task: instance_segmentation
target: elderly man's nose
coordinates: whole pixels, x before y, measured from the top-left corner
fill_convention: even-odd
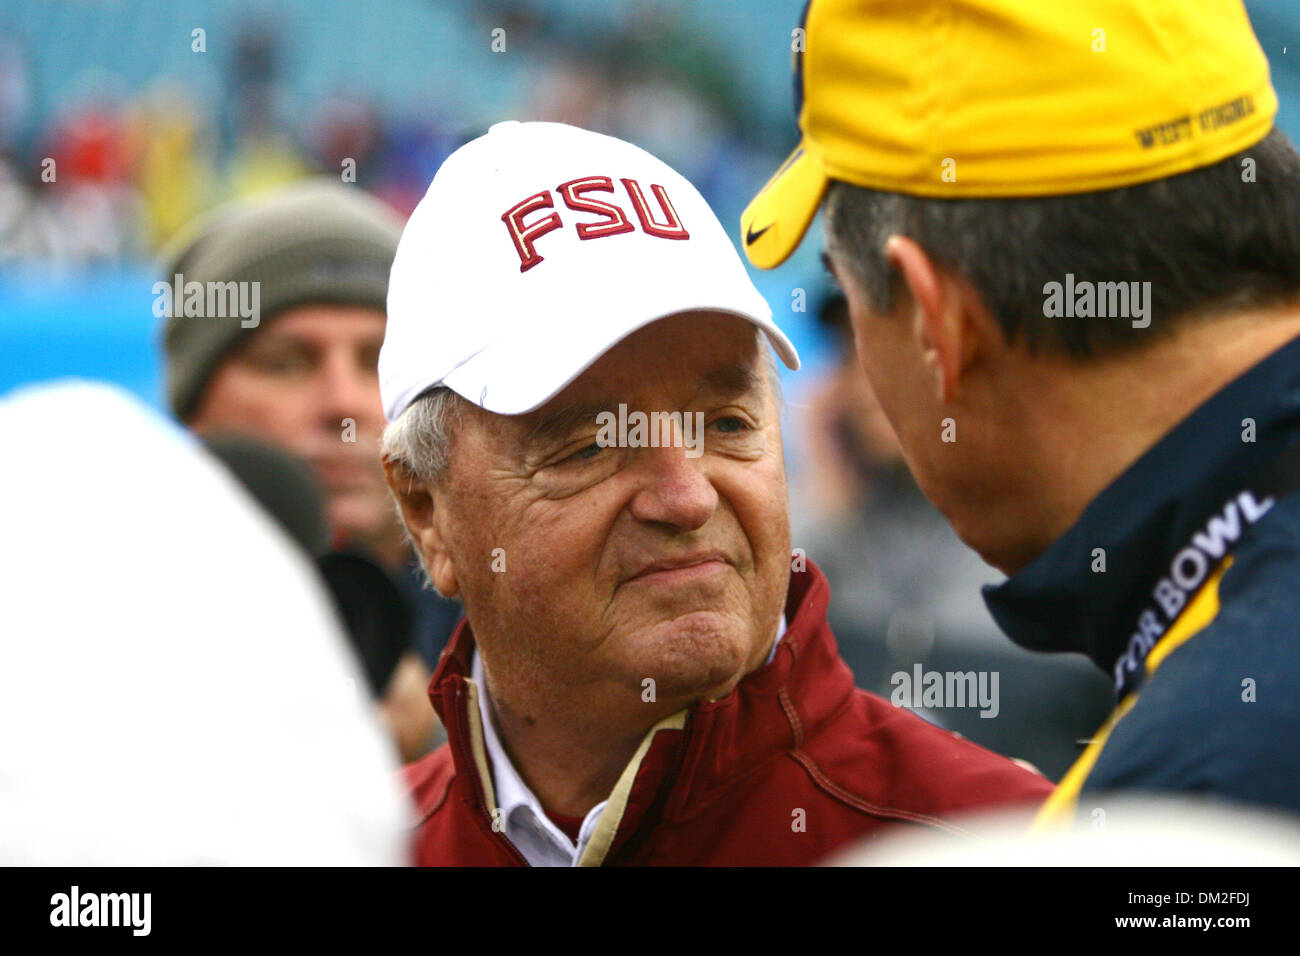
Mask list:
[[[717,491],[703,470],[700,459],[689,456],[683,447],[641,448],[635,467],[639,470],[640,486],[630,505],[632,515],[642,522],[669,524],[681,530],[694,530],[704,525],[716,510],[718,499]]]

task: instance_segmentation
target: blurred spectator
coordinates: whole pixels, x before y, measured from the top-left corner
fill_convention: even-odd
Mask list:
[[[337,174],[349,159],[355,169],[365,170],[372,167],[383,136],[382,120],[376,106],[362,98],[344,92],[324,99],[315,110],[309,124],[307,133],[313,159],[320,170]]]
[[[233,122],[232,136],[234,153],[227,171],[227,194],[234,197],[246,197],[290,183],[307,175],[308,167],[294,139],[295,124],[291,122],[284,92],[279,82],[280,34],[277,25],[270,19],[253,19],[244,24],[236,40],[234,54],[227,77],[227,107],[224,115]]]
[[[143,206],[144,225],[149,249],[156,250],[210,205],[215,188],[212,134],[206,122],[207,113],[198,108],[190,91],[181,85],[161,83],[148,90],[134,116],[137,180]]]
[[[422,197],[441,163],[464,140],[454,136],[437,123],[417,115],[399,117],[388,127],[377,157],[378,171],[375,193],[404,216],[409,216]]]
[[[68,113],[46,133],[42,162],[51,161],[50,178],[44,178],[44,168],[35,170],[40,198],[54,217],[60,235],[60,255],[74,262],[107,262],[140,255],[143,250],[139,197],[130,179],[128,131],[116,105],[106,100],[90,101]]]
[[[38,196],[19,176],[16,169],[0,154],[0,267],[27,262],[56,260],[62,258],[62,245],[59,225],[49,208],[40,202]]]
[[[404,717],[396,722],[399,745],[408,759],[431,747],[436,720],[425,696],[431,666],[459,615],[459,606],[420,588],[420,578],[387,495],[376,446],[384,423],[375,364],[384,332],[388,273],[402,221],[385,206],[355,188],[322,179],[294,186],[263,198],[229,204],[206,216],[167,250],[161,275],[165,285],[231,283],[249,308],[233,316],[229,307],[213,313],[205,300],[194,313],[173,303],[165,334],[169,401],[176,416],[198,433],[238,432],[274,443],[310,463],[325,489],[333,549],[362,551],[384,565],[412,604],[411,651],[400,660],[384,695],[386,707]]]
[[[818,521],[834,524],[860,511],[860,506],[870,499],[889,495],[899,479],[908,476],[897,439],[858,365],[851,340],[846,301],[841,292],[827,294],[817,314],[819,323],[834,343],[835,363],[808,396],[805,422],[807,445],[816,465],[810,476],[812,494],[808,497]]]

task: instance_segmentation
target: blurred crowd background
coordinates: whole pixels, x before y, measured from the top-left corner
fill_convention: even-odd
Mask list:
[[[735,224],[744,205],[796,141],[790,68],[792,34],[803,0],[368,0],[364,2],[157,0],[0,0],[0,394],[19,384],[66,376],[111,380],[162,409],[160,321],[152,312],[156,254],[188,221],[219,203],[313,176],[355,170],[355,183],[406,216],[413,209],[445,156],[504,118],[563,121],[628,139],[663,158],[695,183],[726,224]],[[860,685],[889,697],[891,675],[919,663],[927,670],[993,670],[1000,675],[1000,715],[982,720],[977,709],[935,711],[924,715],[1000,752],[1030,760],[1055,780],[1110,709],[1109,683],[1084,660],[1020,652],[995,630],[978,589],[999,576],[960,543],[918,492],[853,358],[842,302],[833,296],[812,242],[785,266],[752,276],[805,359],[805,370],[786,378],[794,544],[820,565],[833,582],[831,621]],[[1282,99],[1279,126],[1300,138],[1300,5],[1261,0],[1248,4]],[[28,451],[6,446],[4,458]]]

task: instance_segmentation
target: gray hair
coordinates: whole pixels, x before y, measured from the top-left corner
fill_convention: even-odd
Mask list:
[[[423,393],[400,414],[397,419],[387,425],[381,438],[381,452],[383,457],[422,481],[433,483],[439,480],[449,461],[451,436],[469,402],[450,388],[439,385]]]
[[[1099,192],[1027,198],[953,199],[913,197],[833,181],[824,206],[828,248],[850,271],[872,313],[889,314],[905,290],[885,254],[885,244],[893,234],[911,238],[934,260],[969,281],[1011,342],[1021,341],[1031,351],[1089,357],[1140,347],[1185,321],[1293,300],[1300,290],[1300,160],[1286,136],[1275,130],[1249,150],[1197,170],[1146,183]],[[1150,330],[1111,320],[1049,317],[1045,314],[1045,284],[1063,281],[1068,273],[1092,282],[1150,282],[1152,320]]]

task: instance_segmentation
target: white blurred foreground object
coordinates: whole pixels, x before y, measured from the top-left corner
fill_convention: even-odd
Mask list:
[[[976,835],[969,843],[940,833],[911,831],[855,847],[826,861],[835,866],[1300,866],[1300,820],[1286,814],[1191,798],[1129,795],[1093,798],[1094,809],[1083,813],[1074,827],[1029,833],[1032,814],[1005,814],[966,818],[961,824]]]
[[[0,474],[0,576],[5,594],[0,619],[0,864],[79,865],[295,864],[390,865],[403,863],[409,811],[395,779],[397,763],[364,698],[363,683],[312,568],[231,477],[186,434],[116,388],[87,384],[65,384],[24,390],[0,402],[0,430],[7,453]]]

